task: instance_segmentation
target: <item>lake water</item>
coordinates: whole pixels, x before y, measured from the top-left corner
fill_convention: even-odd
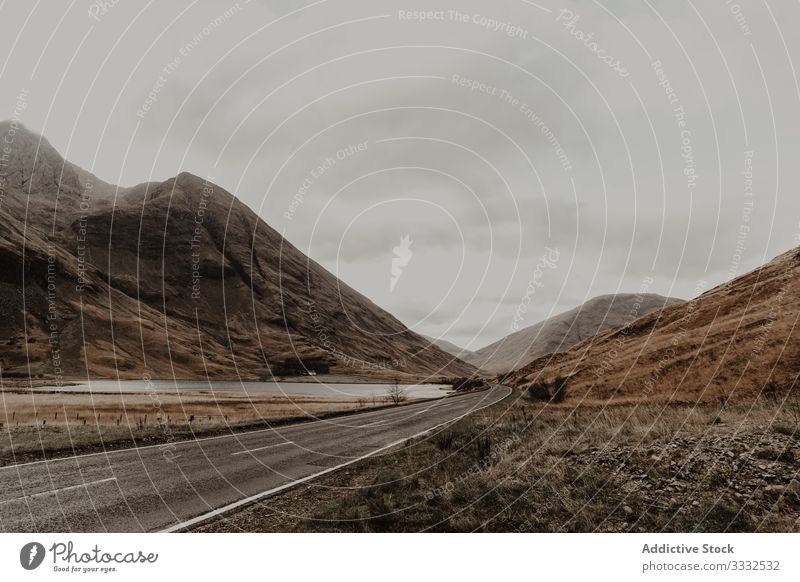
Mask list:
[[[336,399],[354,399],[386,396],[389,384],[334,383],[312,381],[302,382],[246,382],[224,381],[163,381],[155,380],[150,382],[134,380],[91,380],[68,386],[36,387],[35,391],[49,392],[53,391],[75,393],[142,393],[150,391],[166,393],[197,392],[209,392],[240,393],[254,396],[261,395],[312,396]],[[445,396],[451,387],[447,385],[425,384],[404,385],[408,398],[435,398]]]

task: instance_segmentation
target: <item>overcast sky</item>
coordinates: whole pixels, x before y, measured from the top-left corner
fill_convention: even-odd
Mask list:
[[[526,326],[603,293],[648,291],[685,298],[749,270],[797,244],[800,216],[798,147],[800,94],[793,64],[800,55],[800,39],[789,26],[800,21],[800,6],[794,2],[572,1],[390,2],[384,0],[191,2],[39,2],[11,0],[0,3],[0,118],[12,118],[19,92],[28,91],[22,123],[44,135],[70,160],[110,182],[130,185],[187,171],[212,179],[242,200],[304,252],[417,331],[476,348],[508,334],[516,314]],[[415,11],[434,12],[416,21]]]

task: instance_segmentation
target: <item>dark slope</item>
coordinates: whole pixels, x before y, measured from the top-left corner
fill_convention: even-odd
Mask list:
[[[205,376],[263,378],[275,373],[306,369],[392,378],[406,375],[469,374],[475,369],[434,346],[301,253],[228,192],[187,172],[167,181],[123,189],[111,186],[64,161],[48,143],[27,131],[17,132],[0,215],[0,260],[2,264],[4,335],[15,339],[0,348],[0,362],[5,373],[34,373],[78,375],[116,376],[200,377]]]

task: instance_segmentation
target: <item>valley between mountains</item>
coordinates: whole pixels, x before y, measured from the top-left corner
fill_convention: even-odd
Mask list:
[[[9,486],[0,521],[6,530],[65,529],[255,531],[800,531],[800,331],[800,249],[791,249],[757,269],[687,300],[646,293],[603,295],[473,351],[417,333],[298,250],[229,192],[198,176],[183,172],[168,180],[119,188],[66,161],[43,137],[4,122],[0,133],[15,135],[0,164],[0,466],[22,469],[31,479]],[[124,475],[158,474],[164,482],[135,480],[116,490],[102,456],[110,451]],[[337,395],[293,394],[286,385],[306,381],[333,387]],[[66,488],[71,494],[64,516],[49,500]],[[24,508],[32,498],[42,505],[42,522]],[[116,387],[92,392],[89,382],[118,381]],[[436,392],[434,399],[413,396],[418,384]],[[138,509],[121,517],[112,509],[122,502]],[[283,392],[248,393],[254,385],[277,387]],[[92,487],[79,485],[83,468],[93,473]],[[211,451],[227,482],[215,482]],[[161,449],[185,454],[177,466]],[[387,392],[359,392],[368,383]],[[91,515],[95,502],[107,513]],[[227,382],[238,389],[215,391]]]

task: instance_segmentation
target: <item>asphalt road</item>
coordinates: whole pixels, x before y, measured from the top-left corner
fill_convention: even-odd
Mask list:
[[[176,531],[373,455],[391,454],[391,448],[411,438],[499,401],[511,392],[506,386],[494,386],[492,390],[325,420],[239,434],[180,442],[168,449],[163,446],[150,446],[0,467],[0,532],[104,532]]]

